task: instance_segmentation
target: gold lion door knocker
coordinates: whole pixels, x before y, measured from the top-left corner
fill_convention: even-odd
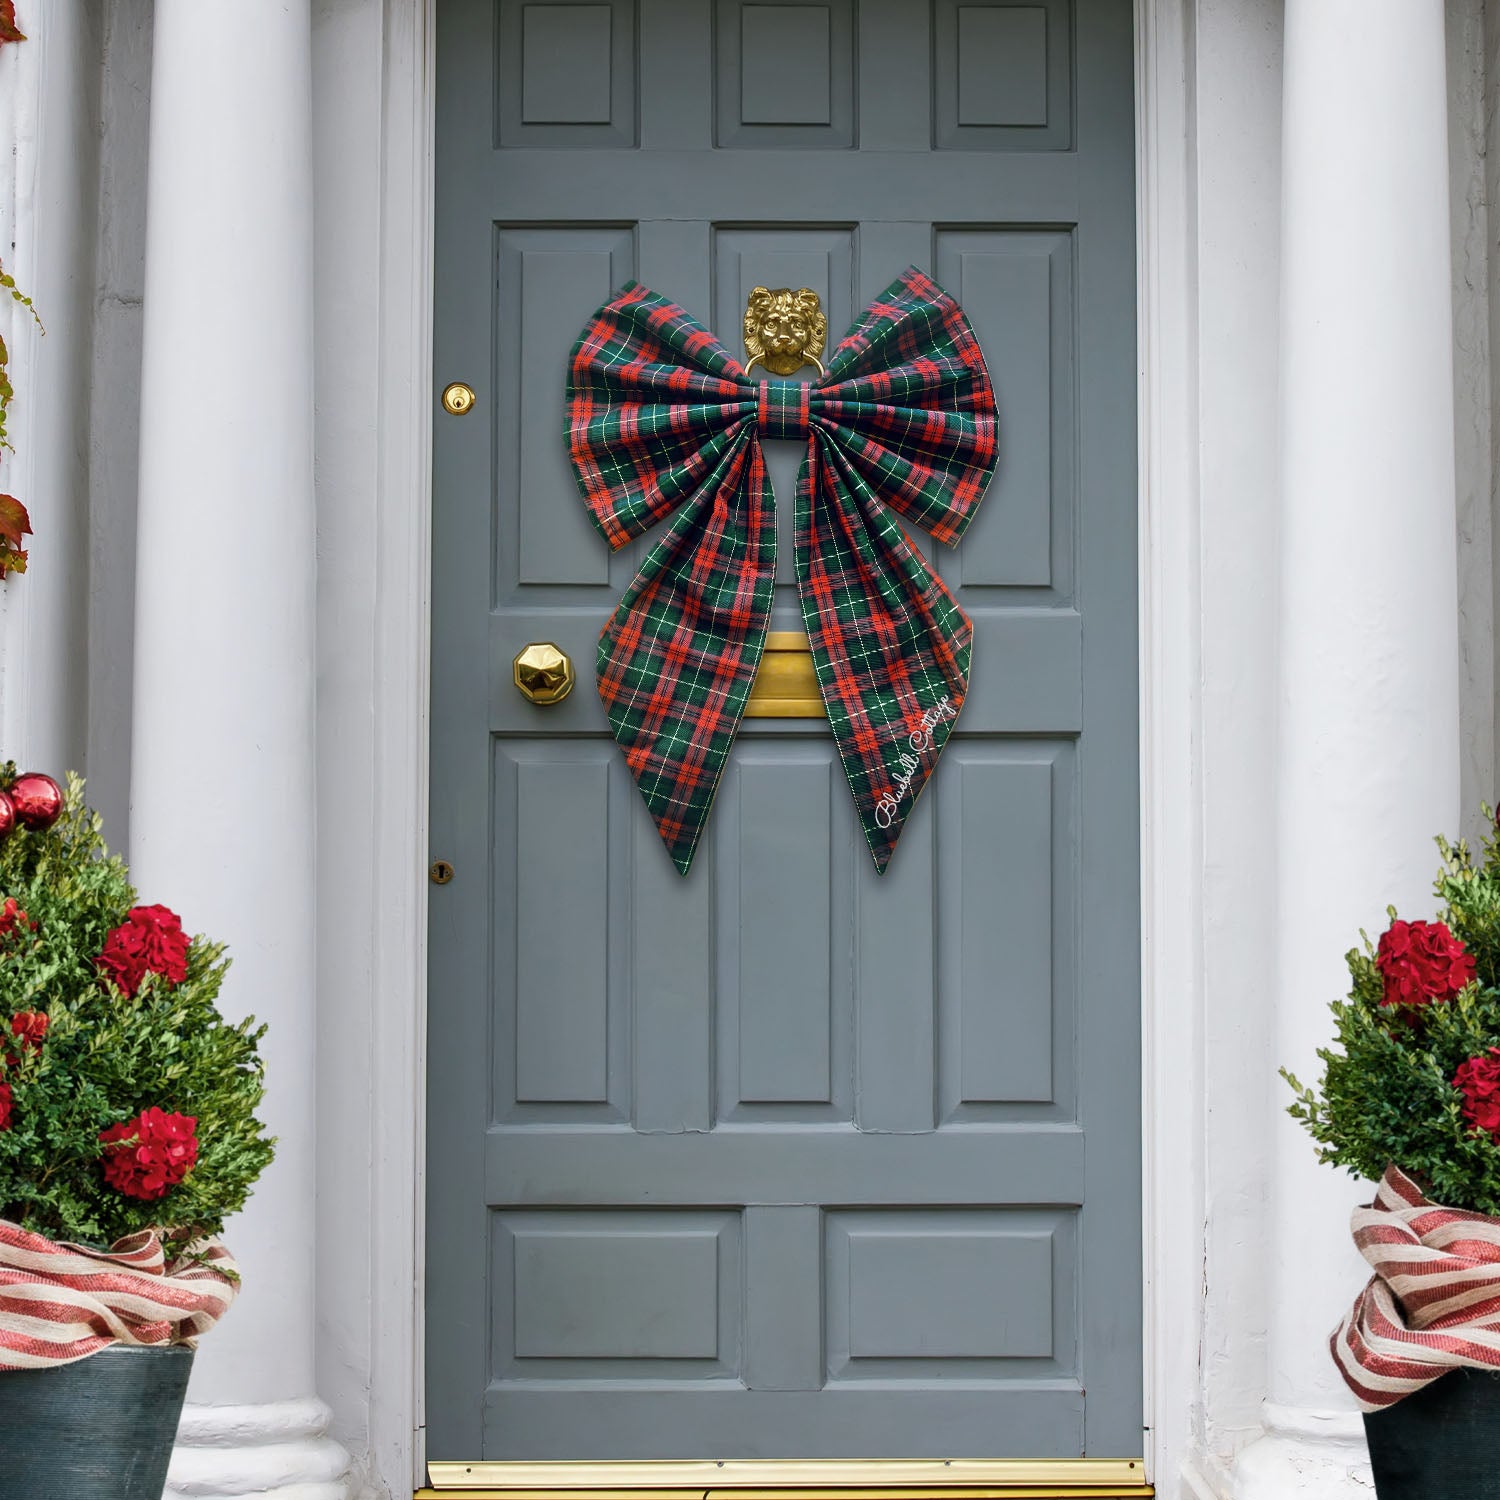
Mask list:
[[[813,365],[821,378],[825,372],[820,357],[826,348],[827,322],[817,292],[805,287],[794,291],[788,288],[770,289],[758,285],[750,293],[744,318],[743,335],[746,352],[750,357],[745,368],[747,376],[757,363],[774,375],[789,376],[806,363]]]

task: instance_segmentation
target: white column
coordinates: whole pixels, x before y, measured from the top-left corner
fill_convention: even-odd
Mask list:
[[[1362,927],[1377,935],[1389,902],[1411,917],[1431,915],[1436,832],[1458,832],[1459,731],[1451,295],[1443,0],[1287,0],[1283,121],[1281,669],[1278,774],[1277,1058],[1308,1082],[1319,1074],[1314,1052],[1332,1034],[1327,1002],[1348,988],[1342,956]],[[1327,1352],[1326,1338],[1368,1273],[1349,1243],[1348,1210],[1370,1190],[1315,1162],[1311,1140],[1284,1113],[1287,1090],[1273,1083],[1267,1434],[1241,1456],[1235,1492],[1240,1498],[1368,1496],[1361,1423]]]
[[[268,1023],[266,1122],[279,1140],[277,1159],[225,1235],[245,1276],[239,1304],[202,1343],[167,1495],[264,1494],[306,1500],[342,1498],[346,1455],[326,1435],[327,1411],[314,1393],[314,586],[311,118],[309,0],[254,7],[190,0],[158,0],[155,13],[148,190],[133,728],[131,859],[143,899],[170,904],[189,928],[228,940],[234,960],[222,1003],[229,1014],[253,1013]]]

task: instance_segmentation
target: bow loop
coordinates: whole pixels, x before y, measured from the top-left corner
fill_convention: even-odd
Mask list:
[[[590,515],[615,548],[677,512],[601,634],[597,680],[612,730],[676,865],[687,874],[745,706],[764,645],[775,572],[775,526],[761,438],[808,438],[796,496],[796,577],[820,692],[877,869],[883,872],[908,814],[937,760],[965,699],[972,634],[970,621],[889,512],[895,511],[949,544],[958,540],[982,497],[996,462],[995,401],[979,346],[958,304],[924,274],[911,267],[878,298],[844,338],[819,383],[754,381],[710,333],[674,304],[633,283],[598,311],[573,350],[568,401],[570,453]]]
[[[843,447],[862,488],[944,543],[956,545],[982,499],[997,460],[996,409],[991,381],[977,340],[959,305],[922,272],[912,268],[875,301],[835,350],[825,382],[817,389],[814,410],[823,421],[852,434]]]
[[[681,308],[636,283],[629,284],[591,319],[573,349],[569,368],[568,435],[573,468],[592,519],[615,550],[649,530],[704,487],[736,437],[731,428],[755,415],[755,397],[740,365],[716,339]]]

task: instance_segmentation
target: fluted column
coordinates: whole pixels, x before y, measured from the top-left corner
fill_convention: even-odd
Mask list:
[[[229,1014],[253,1013],[268,1023],[266,1121],[279,1140],[277,1159],[226,1234],[245,1275],[240,1302],[201,1347],[167,1495],[261,1494],[319,1500],[343,1497],[344,1453],[323,1435],[328,1417],[314,1390],[314,588],[311,117],[309,0],[246,7],[202,0],[156,0],[148,184],[133,724],[131,851],[134,876],[146,899],[171,904],[189,928],[227,939],[234,960],[221,1003]]]
[[[1436,831],[1458,832],[1459,728],[1451,301],[1443,0],[1287,0],[1283,128],[1281,617],[1278,794],[1277,1058],[1310,1082],[1320,1071],[1314,1052],[1332,1033],[1326,1002],[1348,989],[1342,956],[1361,930],[1381,931],[1388,902],[1412,917],[1431,914]],[[1348,1209],[1370,1189],[1315,1163],[1312,1142],[1284,1113],[1288,1092],[1273,1084],[1267,1434],[1241,1457],[1235,1493],[1250,1500],[1367,1495],[1362,1428],[1327,1351],[1327,1336],[1368,1272],[1349,1244]]]

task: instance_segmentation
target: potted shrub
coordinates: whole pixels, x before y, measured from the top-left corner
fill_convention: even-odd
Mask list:
[[[1363,1410],[1378,1496],[1385,1500],[1500,1497],[1494,1441],[1500,1437],[1500,1135],[1500,840],[1492,830],[1477,861],[1464,842],[1437,841],[1444,862],[1435,887],[1440,909],[1433,921],[1403,921],[1392,907],[1385,933],[1348,954],[1351,991],[1333,1004],[1338,1046],[1319,1051],[1325,1070],[1315,1090],[1282,1071],[1297,1095],[1289,1109],[1319,1143],[1319,1158],[1379,1184],[1373,1202],[1352,1214],[1353,1237],[1374,1275],[1330,1340],[1332,1355]]]
[[[228,965],[222,945],[186,934],[174,912],[139,903],[121,859],[109,856],[76,777],[63,795],[51,779],[0,768],[0,1419],[0,1491],[30,1500],[160,1500],[197,1336],[212,1326],[234,1298],[239,1275],[217,1235],[272,1157],[272,1143],[254,1114],[262,1097],[261,1027],[224,1021],[214,1005]]]

